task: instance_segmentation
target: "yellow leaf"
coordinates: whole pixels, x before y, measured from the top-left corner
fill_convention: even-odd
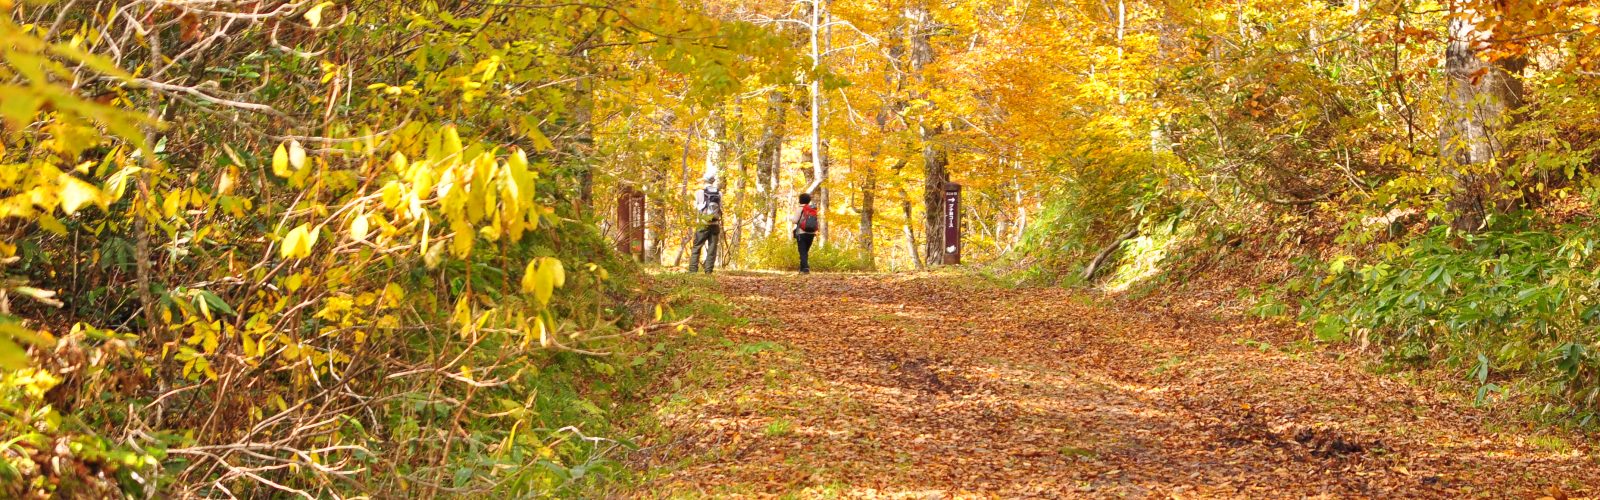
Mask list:
[[[403,288],[396,284],[391,282],[385,286],[383,293],[385,305],[389,307],[397,307],[401,305],[401,301],[405,296],[405,292]]]
[[[369,229],[368,217],[364,214],[360,214],[355,217],[350,226],[350,236],[353,241],[364,241],[368,235]]]
[[[323,2],[314,6],[305,13],[304,17],[310,24],[314,28],[319,28],[322,20],[322,10],[334,4],[331,2]]]
[[[452,254],[457,258],[465,258],[470,254],[473,244],[475,233],[470,224],[463,221],[456,221],[452,223],[452,229],[454,233],[452,239]]]
[[[528,262],[525,268],[525,272],[521,281],[521,288],[522,292],[527,293],[533,292],[536,287],[537,266],[538,260],[536,259]]]
[[[457,129],[454,125],[446,125],[442,132],[442,154],[453,157],[457,157],[463,148]]]
[[[238,174],[236,167],[230,166],[219,175],[216,191],[218,195],[224,195],[230,193],[235,183],[234,179]]]
[[[541,265],[541,269],[548,266],[553,277],[553,283],[556,288],[563,288],[566,277],[563,264],[559,260],[552,258],[546,258],[546,263]]]
[[[289,143],[288,156],[288,160],[289,164],[295,171],[299,171],[303,169],[305,164],[307,154],[304,148],[297,140],[291,139]]]
[[[287,150],[284,144],[280,144],[273,154],[272,167],[274,175],[285,178],[289,177],[292,173],[289,169],[289,163]]]
[[[300,259],[309,257],[317,239],[317,233],[310,228],[308,224],[303,224],[287,232],[280,250],[281,257]]]
[[[385,207],[392,209],[398,209],[405,200],[403,189],[399,183],[391,180],[381,189],[381,199]]]
[[[67,234],[68,230],[57,218],[49,214],[40,214],[37,218],[36,222],[41,228],[58,235],[63,235]]]
[[[561,273],[559,260],[547,257],[541,257],[529,262],[522,281],[522,290],[526,293],[531,292],[537,302],[541,305],[548,305],[550,299],[556,286],[557,273]]]
[[[551,141],[536,128],[528,128],[528,139],[531,141],[535,151],[548,151],[554,148]]]
[[[181,191],[176,191],[176,190],[167,194],[162,204],[163,215],[168,218],[175,217],[179,208],[181,195]]]
[[[70,175],[62,174],[60,178],[61,186],[60,196],[61,200],[61,209],[68,215],[74,214],[78,209],[91,202],[97,202],[100,198],[100,193],[98,189],[91,185]]]

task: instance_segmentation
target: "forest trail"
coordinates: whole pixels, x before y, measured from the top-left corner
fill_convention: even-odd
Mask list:
[[[640,488],[638,496],[953,498],[1156,497],[1247,498],[1278,497],[1573,498],[1600,493],[1600,464],[1581,442],[1495,419],[1455,397],[1364,371],[1359,360],[1341,360],[1329,350],[1284,348],[1304,334],[1247,321],[1171,313],[1061,289],[1010,289],[962,276],[876,275],[753,276],[723,274],[715,284],[749,323],[726,332],[740,358],[714,387],[683,388],[660,413],[676,438],[673,443],[650,443],[673,467]]]

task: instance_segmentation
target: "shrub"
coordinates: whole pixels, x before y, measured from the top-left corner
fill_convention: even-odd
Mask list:
[[[1404,244],[1387,244],[1371,262],[1363,264],[1348,256],[1325,262],[1305,263],[1315,270],[1288,287],[1307,292],[1301,314],[1321,341],[1341,341],[1352,337],[1381,346],[1388,361],[1405,363],[1441,362],[1460,369],[1479,386],[1479,402],[1494,393],[1511,390],[1496,383],[1514,379],[1549,398],[1545,411],[1565,414],[1582,423],[1594,419],[1600,390],[1600,301],[1600,272],[1596,268],[1596,243],[1600,241],[1600,230],[1580,225],[1547,230],[1512,227],[1471,235],[1451,235],[1443,226]]]
[[[755,241],[750,249],[750,262],[752,268],[792,271],[799,270],[799,255],[793,238],[786,234],[766,237]],[[826,272],[872,271],[875,267],[872,258],[857,248],[848,248],[819,244],[812,247],[810,253],[811,271]]]

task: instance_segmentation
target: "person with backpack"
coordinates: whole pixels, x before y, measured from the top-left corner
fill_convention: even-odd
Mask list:
[[[807,193],[801,193],[799,197],[800,209],[792,221],[794,226],[793,233],[797,243],[800,266],[799,273],[808,275],[810,271],[809,262],[809,252],[820,226],[819,214],[816,208],[811,205],[812,197]]]
[[[721,197],[716,177],[707,175],[704,179],[705,187],[697,193],[694,205],[699,217],[698,227],[694,236],[688,271],[693,273],[699,270],[702,248],[705,247],[704,264],[704,272],[709,275],[713,272],[717,257],[722,212]]]

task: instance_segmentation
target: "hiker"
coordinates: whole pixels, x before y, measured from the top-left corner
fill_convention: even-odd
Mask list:
[[[811,205],[812,197],[807,193],[801,193],[799,197],[800,209],[793,219],[793,233],[797,243],[799,258],[799,273],[808,275],[810,271],[809,262],[809,251],[815,239],[819,226],[819,219],[817,209]]]
[[[722,212],[721,205],[721,195],[716,177],[708,175],[704,179],[704,188],[697,192],[694,206],[699,215],[699,229],[695,231],[688,272],[693,273],[699,269],[702,247],[707,247],[704,259],[704,272],[709,275],[713,272],[717,257]]]

